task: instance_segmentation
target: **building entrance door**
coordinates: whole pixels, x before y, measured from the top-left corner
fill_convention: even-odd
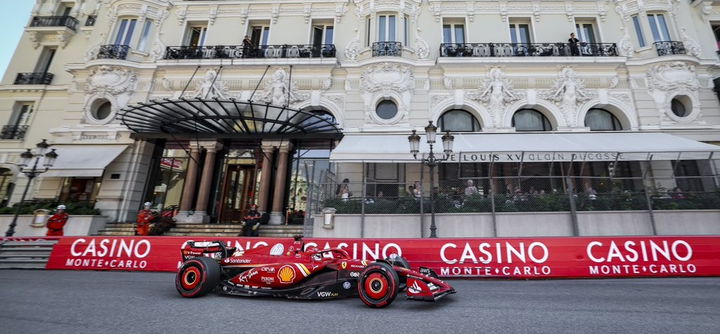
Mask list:
[[[256,170],[254,165],[247,165],[229,164],[227,167],[223,183],[220,216],[220,222],[225,223],[239,223],[253,201],[256,175],[255,174]]]

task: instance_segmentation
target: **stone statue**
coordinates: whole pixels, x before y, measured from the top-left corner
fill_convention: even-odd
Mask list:
[[[205,75],[203,81],[197,85],[197,89],[193,97],[195,98],[210,99],[212,98],[227,99],[226,92],[227,90],[222,83],[222,82],[216,79],[218,74],[215,70],[208,70]]]

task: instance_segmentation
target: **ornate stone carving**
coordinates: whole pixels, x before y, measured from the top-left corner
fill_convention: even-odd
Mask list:
[[[540,22],[541,18],[542,11],[540,1],[538,0],[534,0],[532,5],[533,7],[533,15],[534,19],[536,22]]]
[[[354,28],[355,36],[345,47],[344,54],[346,59],[350,61],[356,61],[359,55],[360,51],[360,38],[358,28]]]
[[[178,25],[184,25],[187,17],[187,6],[179,6],[177,13]]]
[[[209,25],[214,25],[215,22],[218,14],[218,5],[216,5],[210,7],[208,22]]]
[[[415,41],[415,49],[418,59],[427,59],[429,55],[429,45],[420,35],[421,30],[418,26]]]
[[[683,90],[696,91],[699,87],[699,82],[696,75],[694,66],[683,62],[674,62],[655,65],[647,72],[647,77],[650,90],[672,91]]]
[[[260,97],[260,101],[277,106],[287,106],[297,102],[305,101],[309,98],[308,94],[299,92],[297,88],[297,83],[293,82],[291,84],[288,76],[284,69],[278,69],[269,80],[266,82],[264,90]]]
[[[680,122],[690,122],[695,120],[699,114],[700,105],[699,92],[700,84],[696,74],[694,66],[683,62],[673,62],[669,63],[658,64],[650,68],[647,75],[648,88],[655,102],[658,113],[661,123],[669,121]],[[674,115],[671,109],[671,102],[674,97],[679,95],[684,95],[689,97],[692,102],[692,109],[689,115],[682,117],[678,117]]]
[[[196,86],[196,90],[189,95],[195,98],[210,99],[214,98],[223,99],[228,99],[228,89],[222,80],[218,80],[218,73],[213,69],[207,71],[204,77]]]
[[[632,41],[628,33],[625,29],[621,27],[621,30],[623,30],[623,37],[619,40],[617,44],[618,48],[618,53],[622,56],[629,57],[633,56],[635,49],[634,51],[634,46]]]
[[[467,2],[466,6],[466,10],[467,16],[470,22],[474,22],[475,11],[474,4],[473,2]]]
[[[310,20],[312,13],[312,4],[310,3],[305,3],[303,9],[303,13],[304,21],[306,24],[310,22]]]
[[[37,31],[29,31],[28,34],[29,39],[32,44],[33,48],[37,49],[39,47],[40,43],[40,39],[41,37],[39,32]]]
[[[272,24],[276,24],[280,14],[280,5],[278,4],[274,4],[276,5],[273,5],[271,13],[271,22]]]
[[[91,74],[87,80],[87,82],[85,90],[87,94],[106,93],[113,95],[117,95],[127,93],[131,93],[135,88],[137,81],[137,76],[133,71],[119,67],[111,66],[99,66],[92,70]]]
[[[347,5],[344,1],[340,3],[336,3],[335,12],[335,19],[338,24],[342,23],[341,22],[342,17],[344,16],[347,11]]]
[[[702,54],[702,50],[698,42],[691,38],[687,33],[687,28],[683,27],[679,30],[681,30],[681,37],[687,54],[693,56],[698,57]]]
[[[482,101],[487,104],[494,121],[496,127],[500,127],[502,122],[502,114],[506,105],[521,98],[521,94],[514,89],[511,82],[506,77],[502,69],[495,67],[490,70],[488,79],[486,79],[482,87],[476,92],[471,92],[466,95],[469,99]]]
[[[85,121],[89,123],[98,124],[105,124],[113,120],[117,111],[125,107],[129,101],[130,97],[136,88],[138,80],[136,74],[132,71],[121,67],[111,66],[100,66],[93,69],[86,82],[85,91]],[[112,115],[105,119],[99,120],[92,116],[93,106],[98,99],[104,99],[111,103]]]
[[[599,17],[602,22],[606,22],[607,18],[607,8],[606,6],[607,0],[598,0],[597,4],[598,12]]]
[[[411,100],[415,87],[415,79],[411,66],[395,63],[383,63],[371,66],[362,73],[360,79],[360,88],[363,93],[366,109],[366,123],[372,121],[379,124],[396,124],[400,122],[407,122],[409,113]],[[398,105],[399,114],[391,120],[381,120],[375,116],[375,106],[378,101],[384,98],[393,99]]]
[[[584,81],[578,78],[576,72],[570,67],[563,67],[558,76],[558,78],[553,87],[542,94],[543,97],[554,102],[560,106],[569,126],[574,126],[575,112],[578,104],[591,99],[595,95],[585,88]]]

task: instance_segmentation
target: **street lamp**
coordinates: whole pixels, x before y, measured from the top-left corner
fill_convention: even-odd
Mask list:
[[[20,155],[21,160],[18,166],[21,172],[28,177],[28,181],[16,210],[12,221],[5,235],[7,237],[11,237],[14,235],[18,217],[20,213],[21,208],[33,179],[40,174],[47,172],[49,168],[53,166],[58,155],[53,148],[50,152],[46,152],[50,146],[44,138],[40,143],[36,144],[36,152],[34,153],[29,149],[28,149]],[[44,158],[43,164],[44,168],[37,169],[41,158]],[[33,158],[36,158],[31,168],[29,166]]]
[[[434,168],[441,162],[445,161],[452,152],[454,137],[448,132],[441,137],[445,156],[438,158],[434,155],[433,146],[436,142],[437,128],[430,120],[429,123],[425,128],[426,141],[429,146],[429,152],[427,158],[420,157],[420,159],[417,158],[417,154],[419,153],[420,137],[416,132],[416,130],[412,130],[412,134],[408,138],[410,147],[410,151],[415,159],[420,161],[428,166],[430,170],[430,195],[431,213],[430,238],[437,238],[435,219],[435,203],[434,180]]]

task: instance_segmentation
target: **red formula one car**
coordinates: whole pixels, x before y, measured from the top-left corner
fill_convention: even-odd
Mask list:
[[[421,267],[419,272],[412,270],[404,258],[397,256],[373,262],[352,259],[344,249],[330,249],[320,250],[314,247],[303,250],[302,238],[296,238],[295,242],[287,247],[280,243],[270,246],[260,247],[242,252],[228,247],[221,241],[203,242],[188,241],[181,250],[184,262],[176,276],[176,287],[181,296],[190,298],[204,295],[215,289],[222,294],[245,296],[268,296],[298,299],[332,299],[358,295],[362,301],[370,307],[381,308],[390,305],[400,291],[405,290],[408,299],[428,301],[434,301],[456,292],[451,286],[439,279],[431,269]]]

